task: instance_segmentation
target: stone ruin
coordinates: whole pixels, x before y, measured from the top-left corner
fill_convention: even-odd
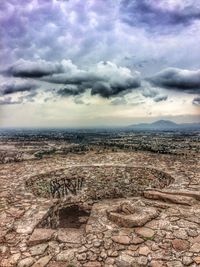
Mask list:
[[[131,202],[133,201],[122,201],[115,209],[111,209],[113,208],[107,210],[107,217],[113,222],[119,225],[119,226],[129,228],[142,226],[146,224],[148,222],[156,218],[159,214],[159,210],[153,207],[146,207],[146,205],[141,201],[137,201],[133,203]]]
[[[200,249],[198,245],[200,234],[199,226],[200,210],[198,204],[200,192],[178,190],[176,182],[171,175],[153,168],[146,168],[121,165],[104,165],[82,166],[78,165],[30,177],[25,183],[25,189],[20,185],[15,193],[18,201],[20,194],[27,192],[21,197],[23,210],[12,209],[9,214],[15,214],[16,218],[8,232],[2,238],[3,242],[7,242],[9,248],[17,258],[9,255],[1,261],[2,267],[30,267],[46,266],[51,267],[101,267],[142,266],[179,267],[186,266],[197,267],[196,263],[191,265],[192,261],[200,262],[197,254]],[[178,261],[174,258],[182,257],[184,252],[184,258]],[[21,252],[17,254],[18,246]],[[1,219],[6,220],[4,215]],[[9,222],[3,224],[8,226]],[[25,209],[27,204],[29,208]],[[16,264],[12,264],[15,260]],[[160,262],[164,262],[163,266]],[[181,265],[183,261],[185,265]]]
[[[147,168],[126,166],[77,166],[63,169],[52,172],[31,177],[26,182],[26,188],[36,196],[51,199],[54,203],[37,227],[57,229],[58,228],[81,228],[80,234],[82,236],[92,208],[92,205],[98,201],[105,199],[110,199],[134,197],[141,196],[147,188],[161,189],[169,185],[173,182],[173,178],[168,174],[151,168]],[[132,204],[129,202],[123,202],[114,210],[107,209],[107,216],[110,220],[119,225],[125,227],[134,227],[143,225],[148,221],[156,217],[158,213],[156,209],[142,206],[139,202]]]
[[[26,181],[26,188],[35,195],[39,197],[58,199],[64,199],[69,198],[72,196],[78,196],[78,198],[86,200],[97,200],[122,197],[137,196],[142,195],[143,191],[149,188],[161,189],[170,185],[174,179],[168,174],[164,172],[151,168],[124,166],[109,166],[78,166],[62,169],[45,174],[34,176],[30,178]]]

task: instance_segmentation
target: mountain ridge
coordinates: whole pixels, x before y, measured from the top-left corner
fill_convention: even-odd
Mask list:
[[[127,127],[127,128],[139,130],[170,130],[193,129],[200,129],[200,123],[184,123],[178,124],[172,121],[168,120],[158,120],[151,123],[144,123],[136,124],[132,124],[128,126]]]

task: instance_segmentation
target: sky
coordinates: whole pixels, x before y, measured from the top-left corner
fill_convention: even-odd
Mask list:
[[[0,127],[98,127],[105,126],[109,127],[120,126],[143,122],[150,122],[161,119],[168,119],[178,123],[187,122],[200,122],[200,0],[8,0],[0,2]]]

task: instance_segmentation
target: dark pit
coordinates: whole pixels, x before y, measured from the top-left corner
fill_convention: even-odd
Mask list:
[[[58,227],[61,228],[84,228],[87,222],[90,215],[90,213],[83,210],[78,206],[73,206],[69,207],[63,208],[59,210],[59,220]]]
[[[85,230],[85,227],[90,216],[90,210],[84,208],[82,205],[68,204],[67,206],[57,205],[54,206],[49,212],[46,217],[42,220],[38,226],[38,227],[45,228],[50,228],[54,229],[61,228],[78,229]]]

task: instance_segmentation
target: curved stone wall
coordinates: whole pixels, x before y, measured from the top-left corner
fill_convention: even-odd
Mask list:
[[[26,181],[26,185],[31,192],[39,197],[53,198],[58,199],[73,196],[79,196],[83,200],[87,200],[91,199],[95,200],[99,199],[138,196],[142,194],[145,189],[150,188],[163,188],[169,185],[174,179],[167,173],[154,169],[150,168],[126,166],[98,166],[74,166],[52,172],[31,177],[30,179]]]

